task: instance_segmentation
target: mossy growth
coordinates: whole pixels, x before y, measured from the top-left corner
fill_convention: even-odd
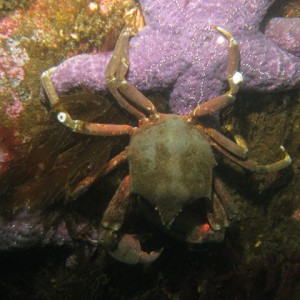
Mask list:
[[[33,2],[33,0],[0,0],[0,17],[4,16],[6,14],[11,11],[18,8],[22,8],[26,9],[31,2]]]
[[[73,55],[84,52],[98,51],[103,45],[104,40],[110,35],[115,35],[115,40],[124,25],[124,6],[122,1],[116,0],[103,4],[86,0],[80,1],[71,1],[63,0],[58,3],[53,0],[41,0],[36,4],[32,5],[24,17],[23,26],[19,26],[19,35],[23,46],[31,52],[38,50],[41,56],[48,56],[48,54],[57,53],[64,57]],[[90,5],[94,3],[95,7]]]
[[[29,123],[33,129],[33,120],[39,120],[47,115],[45,115],[39,101],[41,87],[39,77],[40,79],[41,72],[57,65],[67,58],[80,53],[88,53],[102,51],[112,50],[119,34],[124,25],[124,16],[126,9],[123,1],[119,0],[105,1],[96,1],[92,2],[88,0],[62,0],[58,2],[54,0],[40,0],[36,1],[28,1],[28,5],[21,11],[12,11],[16,7],[11,6],[12,10],[8,16],[12,19],[16,21],[13,35],[10,36],[11,39],[18,42],[19,47],[25,50],[29,58],[28,62],[24,66],[25,75],[24,79],[16,89],[25,109],[21,116],[20,125],[23,128],[27,128]],[[28,96],[23,99],[22,95]]]

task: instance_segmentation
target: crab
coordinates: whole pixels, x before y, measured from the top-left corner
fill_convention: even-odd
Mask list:
[[[239,45],[230,32],[220,27],[213,27],[229,41],[227,78],[230,89],[224,94],[211,99],[195,108],[187,115],[180,115],[159,113],[153,103],[125,79],[129,67],[128,52],[130,37],[136,33],[132,27],[125,26],[118,39],[115,49],[106,69],[106,81],[108,89],[121,107],[138,119],[138,126],[94,123],[73,119],[60,102],[50,77],[55,68],[47,70],[41,75],[42,84],[52,108],[57,115],[57,120],[74,132],[90,135],[105,136],[130,135],[129,145],[124,150],[101,167],[98,172],[80,182],[71,195],[75,199],[94,183],[97,177],[106,175],[127,159],[130,173],[124,178],[104,212],[98,232],[98,243],[118,260],[129,264],[150,263],[158,258],[163,248],[152,252],[143,251],[139,239],[135,235],[121,232],[132,198],[136,198],[141,212],[146,218],[163,227],[165,231],[174,237],[192,244],[199,244],[214,241],[222,241],[231,217],[219,178],[213,175],[213,170],[216,164],[212,148],[220,152],[238,165],[248,170],[259,173],[275,172],[290,165],[292,159],[281,145],[283,159],[268,165],[260,165],[256,161],[247,159],[247,145],[244,139],[234,132],[233,128],[227,127],[233,138],[228,138],[212,128],[206,127],[200,123],[200,117],[214,113],[234,103],[243,75],[238,71],[240,60]]]

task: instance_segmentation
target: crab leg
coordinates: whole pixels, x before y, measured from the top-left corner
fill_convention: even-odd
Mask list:
[[[49,99],[51,107],[57,112],[57,118],[61,123],[75,132],[92,135],[105,136],[114,136],[121,135],[132,134],[134,128],[129,125],[107,124],[92,123],[80,120],[76,120],[72,119],[68,112],[64,108],[62,104],[61,104],[50,77],[55,70],[55,68],[52,68],[47,71],[43,72],[41,79],[43,87]]]
[[[248,160],[243,161],[238,159],[229,153],[219,145],[214,142],[211,142],[211,145],[215,148],[222,153],[232,161],[238,165],[246,169],[259,174],[264,174],[278,171],[289,166],[291,163],[291,159],[289,155],[283,146],[280,147],[280,149],[283,153],[284,154],[284,158],[271,164],[263,165],[259,164],[255,161],[250,159]]]
[[[50,77],[52,73],[56,70],[56,67],[53,67],[43,72],[41,76],[41,80],[44,91],[45,91],[50,102],[51,107],[56,107],[60,102],[60,100],[57,94]]]
[[[84,134],[102,136],[113,136],[126,135],[130,135],[134,132],[134,127],[127,125],[109,124],[93,123],[80,120],[76,120],[72,119],[70,115],[66,112],[62,111],[57,114],[57,118],[61,123],[75,132]]]
[[[211,128],[204,128],[205,133],[210,137],[217,143],[230,152],[236,156],[240,158],[245,158],[248,151],[248,149],[246,145],[246,143],[241,143],[239,139],[237,143],[236,143],[232,141],[217,131]]]
[[[126,74],[129,67],[128,51],[129,45],[129,40],[133,33],[132,29],[126,26],[122,31],[119,37],[112,57],[107,66],[106,71],[106,80],[108,88],[112,94],[116,99],[121,107],[125,108],[129,112],[134,115],[139,119],[145,118],[145,115],[128,102],[127,99],[133,104],[141,108],[147,112],[151,115],[157,115],[157,111],[153,103],[140,92],[131,84],[125,79]],[[125,96],[126,98],[122,97]]]
[[[243,81],[242,74],[238,72],[238,69],[240,61],[240,56],[239,45],[233,37],[229,32],[220,27],[216,26],[214,27],[220,32],[228,39],[229,43],[228,66],[228,77],[227,77],[229,84],[230,89],[224,94],[220,96],[214,98],[198,106],[189,114],[188,119],[193,120],[197,119],[197,117],[212,113],[220,110],[226,107],[234,102],[236,98],[236,93],[238,92],[239,84]]]
[[[234,206],[231,204],[230,200],[231,196],[229,193],[226,189],[219,176],[215,175],[214,177],[213,188],[216,195],[222,204],[222,205],[225,210],[225,214],[227,219],[232,220],[232,219],[235,215],[236,214]]]
[[[212,212],[208,212],[207,214],[207,218],[211,227],[214,231],[218,231],[223,229],[229,226],[228,205],[228,195],[225,190],[222,184],[220,179],[215,175],[213,185],[213,189],[214,191],[212,197]]]
[[[149,253],[142,251],[140,243],[135,237],[134,235],[125,234],[121,235],[119,232],[123,223],[130,201],[130,177],[126,176],[120,185],[105,211],[101,223],[101,227],[99,230],[98,242],[105,248],[109,250],[110,254],[118,260],[122,262],[130,264],[145,263],[150,263],[158,258],[162,250]]]
[[[236,131],[233,127],[232,125],[228,124],[225,127],[228,132],[230,132],[234,139],[237,144],[244,149],[245,155],[248,151],[248,148],[247,143],[243,137],[238,133]]]
[[[214,231],[218,231],[225,228],[229,226],[229,221],[226,214],[225,210],[217,194],[213,192],[212,200],[213,208],[212,212],[207,213],[207,217],[209,224],[213,230]]]
[[[187,238],[187,242],[191,243],[190,244],[190,248],[193,249],[193,245],[206,243],[211,242],[221,242],[224,240],[225,232],[225,228],[221,227],[222,225],[213,222],[213,226],[209,223],[213,220],[209,220],[209,216],[207,216],[208,220],[209,221],[198,225],[193,228],[192,229],[190,234]],[[212,227],[217,226],[214,228]]]
[[[107,162],[101,167],[92,175],[87,177],[80,182],[73,191],[70,192],[69,197],[70,198],[74,200],[76,199],[86,191],[95,181],[101,177],[103,177],[114,169],[119,165],[127,158],[127,154],[126,150],[120,153]]]
[[[230,207],[229,198],[230,198],[221,181],[219,177],[215,175],[213,185],[213,189],[214,191],[212,197],[212,211],[207,213],[207,219],[211,228],[215,232],[219,232],[223,230],[229,226],[229,221],[232,217],[233,213],[233,209]],[[215,236],[220,240],[222,240],[222,235]]]

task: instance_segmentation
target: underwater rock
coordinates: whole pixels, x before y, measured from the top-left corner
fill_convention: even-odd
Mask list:
[[[7,218],[0,216],[0,251],[6,250],[28,249],[34,246],[47,246],[45,245],[74,247],[75,242],[70,235],[69,231],[65,222],[63,221],[59,222],[55,222],[48,227],[47,223],[41,211],[29,212],[31,211],[21,211],[13,215],[13,217]],[[80,232],[88,224],[80,223],[76,224],[72,223],[73,231]],[[97,241],[97,234],[96,230],[89,230],[89,236],[91,240],[96,239]]]

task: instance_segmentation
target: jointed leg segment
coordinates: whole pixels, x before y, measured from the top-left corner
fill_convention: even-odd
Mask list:
[[[227,124],[225,127],[228,132],[230,132],[234,139],[237,145],[244,149],[244,154],[246,155],[248,151],[248,147],[246,142],[244,138],[238,133],[236,131],[233,127],[232,125]]]
[[[56,67],[53,67],[48,70],[43,72],[41,76],[41,79],[44,90],[45,91],[50,102],[50,104],[52,108],[56,108],[60,103],[60,100],[56,92],[50,77],[51,77],[51,75],[56,69]]]
[[[84,179],[70,192],[69,197],[70,198],[74,200],[76,199],[86,191],[95,181],[101,177],[103,177],[109,173],[122,163],[127,158],[127,154],[126,150],[125,150],[120,153],[104,164],[103,166],[99,167],[97,171],[93,174],[89,176]]]
[[[243,143],[237,142],[236,143],[229,139],[225,136],[214,129],[210,128],[205,128],[204,130],[207,135],[215,142],[231,153],[240,158],[245,158],[248,151],[248,149],[245,142]]]
[[[141,108],[152,116],[157,116],[157,111],[153,103],[148,99],[131,84],[127,81],[125,77],[129,66],[128,51],[129,45],[129,40],[133,33],[131,28],[125,27],[121,33],[116,45],[113,55],[107,67],[106,71],[107,85],[110,91],[115,98],[118,102],[120,106],[124,107],[127,111],[136,116],[139,120],[146,117],[145,115],[134,107],[133,104]],[[131,102],[130,104],[128,100]]]
[[[231,125],[227,125],[226,128],[233,136],[236,142],[236,143],[232,141],[215,130],[211,128],[205,128],[204,130],[207,135],[211,138],[210,143],[211,145],[235,163],[248,170],[261,174],[273,172],[280,170],[289,166],[291,162],[291,158],[283,146],[279,147],[284,154],[284,158],[278,161],[271,164],[265,165],[258,164],[255,160],[246,159],[246,157],[248,150],[247,144],[243,137],[235,131]],[[247,160],[240,160],[245,159]]]
[[[140,242],[138,240],[134,235],[126,234],[122,234],[119,232],[124,221],[130,200],[130,193],[129,188],[130,184],[130,180],[129,176],[126,176],[120,185],[105,211],[102,219],[98,237],[100,244],[108,250],[113,257],[120,261],[131,264],[144,263],[150,263],[157,259],[162,251],[154,251],[150,253],[144,252],[141,248]]]
[[[217,26],[214,27],[220,32],[227,38],[229,42],[228,65],[228,77],[227,77],[229,84],[230,89],[224,94],[220,96],[214,98],[196,107],[189,115],[189,119],[193,120],[197,120],[197,117],[212,113],[220,110],[226,107],[231,104],[235,101],[235,96],[238,91],[239,85],[243,81],[242,74],[238,72],[238,69],[240,61],[240,56],[239,45],[233,37],[229,32]]]
[[[263,165],[259,164],[254,160],[249,159],[244,161],[239,159],[232,155],[225,149],[223,148],[218,144],[212,141],[211,144],[216,149],[227,157],[232,161],[238,165],[239,165],[245,169],[259,174],[264,174],[278,171],[289,166],[291,163],[291,159],[289,155],[283,146],[280,147],[280,148],[284,155],[283,159],[280,160],[271,164]]]
[[[236,144],[212,128],[202,128],[210,138],[210,144],[234,162],[248,170],[258,173],[265,173],[274,172],[289,166],[291,162],[291,158],[285,150],[283,146],[280,147],[284,154],[284,158],[274,163],[267,165],[261,165],[252,160],[242,160],[238,158],[245,159],[248,151],[247,144],[241,135],[237,134],[231,126],[227,126],[226,128],[234,137]],[[187,117],[188,121],[192,121],[196,122],[198,117],[218,111],[226,107],[234,102],[239,88],[239,84],[243,81],[242,74],[238,72],[240,61],[240,54],[239,45],[230,33],[222,28],[217,26],[214,27],[225,36],[229,42],[228,65],[228,76],[229,90],[224,94],[214,98],[196,107]]]
[[[57,114],[57,119],[63,124],[70,129],[75,132],[91,135],[106,136],[131,135],[135,128],[129,125],[105,124],[93,123],[80,120],[74,120],[65,109],[63,105],[61,104],[50,77],[55,70],[55,68],[51,68],[43,73],[41,77],[43,87],[48,97],[51,106]]]

